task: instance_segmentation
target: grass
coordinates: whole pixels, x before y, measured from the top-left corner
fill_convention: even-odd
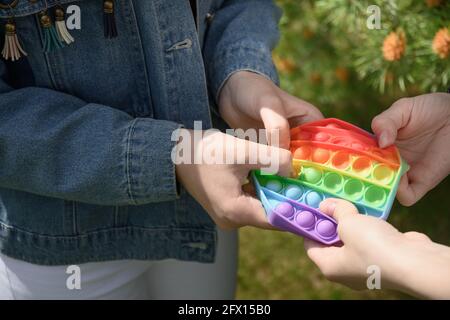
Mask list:
[[[362,291],[354,291],[341,285],[331,283],[324,278],[318,269],[308,258],[303,247],[303,240],[295,235],[283,232],[266,231],[248,227],[241,230],[240,235],[240,261],[238,277],[238,299],[378,299],[405,299],[412,298],[400,293],[386,290]],[[403,207],[397,203],[392,210],[389,221],[401,231],[417,231],[426,233],[432,240],[450,246],[450,216],[448,193],[450,185],[450,179],[447,179],[414,206],[409,208]]]

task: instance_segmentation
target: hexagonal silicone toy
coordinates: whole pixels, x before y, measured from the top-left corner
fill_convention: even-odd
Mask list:
[[[327,198],[341,198],[354,203],[360,213],[386,219],[389,215],[401,177],[407,169],[407,165],[401,158],[395,145],[385,149],[378,148],[375,136],[353,125],[337,119],[325,119],[295,128],[291,130],[291,151],[293,155],[293,166],[296,171],[296,178],[287,178],[275,175],[266,175],[259,171],[251,173],[259,197],[265,209],[270,223],[278,228],[330,245],[339,242],[336,220],[320,212],[318,208],[321,201]]]

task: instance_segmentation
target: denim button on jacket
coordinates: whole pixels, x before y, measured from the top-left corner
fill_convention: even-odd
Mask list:
[[[249,70],[278,81],[271,57],[271,51],[278,39],[277,23],[280,16],[279,10],[270,0],[197,0],[195,20],[188,0],[115,0],[115,15],[118,38],[105,38],[103,28],[103,0],[58,0],[37,1],[19,0],[13,9],[0,9],[1,45],[5,36],[3,26],[13,14],[19,40],[28,56],[14,62],[0,59],[0,252],[14,258],[41,265],[57,265],[121,259],[141,259],[156,260],[170,258],[192,261],[209,262],[214,260],[216,241],[215,226],[205,211],[176,182],[175,167],[171,160],[172,132],[180,127],[192,128],[195,120],[202,121],[204,130],[219,122],[215,106],[218,93],[228,77],[237,70]],[[43,31],[37,14],[47,7],[49,14],[58,3],[65,10],[70,6],[78,6],[80,15],[80,29],[68,30],[76,40],[73,44],[45,53],[43,47]],[[0,4],[7,4],[12,0],[0,0]]]

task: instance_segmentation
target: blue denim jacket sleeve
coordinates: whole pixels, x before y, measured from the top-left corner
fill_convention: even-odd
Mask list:
[[[230,76],[237,71],[242,70],[252,71],[267,77],[278,84],[277,73],[272,61],[272,56],[271,52],[276,45],[279,39],[278,23],[281,16],[281,10],[270,0],[226,0],[223,4],[215,13],[207,34],[205,40],[204,54],[210,88],[216,101],[223,85]]]
[[[73,96],[43,88],[31,87],[20,89],[13,89],[3,81],[6,73],[4,62],[0,63],[0,187],[19,190],[46,196],[101,205],[136,205],[154,202],[172,200],[177,197],[175,172],[174,165],[171,160],[171,151],[174,144],[171,140],[172,132],[180,126],[174,122],[145,118],[134,118],[124,112],[107,106],[85,102]]]

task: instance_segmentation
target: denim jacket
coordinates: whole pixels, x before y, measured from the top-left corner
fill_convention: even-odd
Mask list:
[[[16,62],[0,60],[0,251],[9,256],[36,264],[54,265],[123,259],[156,260],[170,258],[211,263],[214,259],[216,243],[215,226],[204,210],[182,187],[177,188],[175,168],[171,160],[171,152],[175,142],[171,138],[173,131],[181,126],[192,128],[194,119],[202,121],[204,130],[214,125],[217,112],[214,107],[221,86],[232,73],[241,70],[251,70],[278,81],[271,57],[271,51],[278,39],[277,23],[280,16],[279,10],[270,0],[197,0],[195,22],[188,0],[116,0],[115,17],[119,36],[108,40],[103,33],[103,0],[19,0],[13,9],[0,8],[1,46],[4,38],[3,26],[10,16],[14,15],[19,40],[28,56]],[[81,15],[81,30],[69,30],[75,39],[73,44],[45,53],[43,49],[43,31],[36,14],[48,7],[49,13],[57,3],[63,6],[78,5]],[[7,4],[12,0],[0,0],[0,4]]]

